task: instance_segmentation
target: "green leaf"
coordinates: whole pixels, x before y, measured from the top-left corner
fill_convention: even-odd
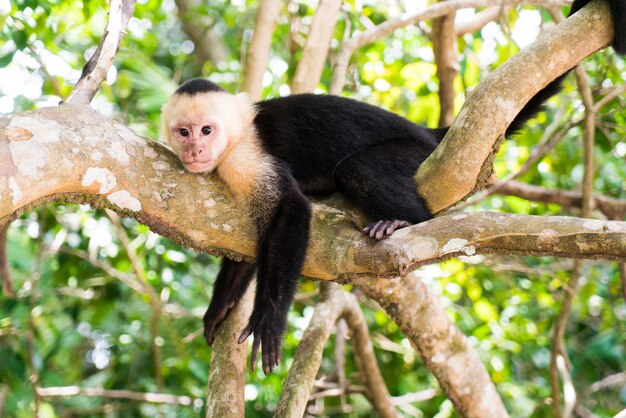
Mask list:
[[[7,66],[12,60],[15,53],[15,51],[12,51],[0,57],[0,68],[3,68]]]
[[[17,50],[22,50],[26,48],[28,39],[28,36],[25,31],[21,30],[14,30],[16,31],[11,31],[11,37],[16,45]]]

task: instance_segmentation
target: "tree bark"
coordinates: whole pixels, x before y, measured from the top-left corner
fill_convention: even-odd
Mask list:
[[[313,19],[301,58],[298,64],[291,86],[291,90],[292,94],[308,92],[313,92],[321,77],[325,63],[337,18],[343,0],[320,0]]]
[[[440,104],[440,115],[438,125],[440,127],[450,126],[454,120],[454,101],[455,97],[454,88],[454,81],[459,70],[458,51],[454,22],[457,13],[453,12],[445,16],[438,18],[433,21],[433,27],[431,36],[437,69],[437,77],[439,81],[439,88],[438,92]]]
[[[491,379],[477,353],[470,345],[467,339],[450,319],[439,300],[421,280],[414,275],[408,275],[402,278],[398,277],[387,280],[380,280],[374,276],[364,276],[356,277],[351,281],[366,294],[380,303],[387,313],[397,324],[419,354],[427,369],[435,376],[460,415],[467,418],[504,418],[508,415]]]
[[[433,212],[439,212],[470,196],[473,192],[483,187],[492,175],[492,161],[506,129],[526,103],[539,91],[558,76],[564,73],[590,54],[608,45],[614,36],[607,2],[593,1],[580,11],[560,24],[548,30],[529,47],[525,49],[497,69],[486,78],[472,91],[445,138],[435,151],[420,167],[415,177],[418,190]]]
[[[260,100],[262,96],[263,86],[263,75],[268,64],[271,47],[272,36],[278,19],[281,2],[280,0],[261,0],[259,3],[255,27],[253,34],[252,39],[247,51],[242,88],[254,101]]]
[[[0,118],[0,223],[23,210],[55,200],[81,202],[110,208],[124,215],[134,217],[157,232],[188,246],[214,254],[250,259],[254,256],[254,228],[244,209],[238,206],[224,183],[214,174],[194,174],[183,171],[176,156],[160,144],[136,134],[126,127],[104,117],[87,107],[66,104]],[[479,213],[450,215],[400,230],[379,243],[365,236],[357,229],[366,222],[342,197],[334,196],[314,205],[311,239],[303,275],[329,281],[348,273],[405,274],[418,266],[457,256],[484,253],[543,255],[554,255],[575,258],[626,260],[626,222],[591,220],[568,217],[543,217],[496,213]],[[437,181],[438,174],[427,181]]]
[[[252,304],[254,297],[255,285],[251,284],[242,299],[237,303],[217,330],[211,353],[212,357],[208,381],[205,418],[237,418],[245,416],[245,405],[244,392],[246,372],[246,363],[248,343],[238,344],[237,340],[249,318],[252,310]]]

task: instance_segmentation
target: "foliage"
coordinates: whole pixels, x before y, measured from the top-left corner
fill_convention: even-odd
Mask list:
[[[0,407],[1,412],[10,417],[30,417],[34,396],[30,379],[33,366],[43,387],[71,385],[186,395],[197,401],[188,406],[160,405],[92,397],[44,398],[41,416],[197,416],[202,409],[210,355],[199,331],[219,262],[212,257],[192,252],[150,232],[145,226],[123,220],[131,243],[126,249],[108,216],[83,206],[54,206],[25,214],[10,228],[8,249],[17,298],[0,295]],[[551,331],[572,266],[568,260],[476,256],[423,268],[419,272],[439,293],[450,314],[477,347],[513,417],[550,417],[548,372]],[[93,102],[98,110],[149,136],[157,137],[159,107],[180,81],[202,74],[235,91],[241,78],[242,58],[254,24],[255,2],[212,0],[200,11],[211,17],[230,55],[224,65],[196,62],[171,0],[144,0],[139,3],[109,80]],[[87,55],[93,52],[107,20],[105,1],[0,1],[0,103],[0,111],[8,113],[56,103],[70,92]],[[360,50],[354,60],[345,94],[387,108],[419,123],[435,126],[438,119],[437,79],[426,23],[399,31]],[[573,379],[579,394],[597,380],[626,369],[626,311],[615,263],[585,262],[580,294],[575,301],[566,338]],[[364,307],[381,369],[392,395],[402,395],[438,386],[395,325],[380,311],[364,301]],[[598,115],[595,191],[609,196],[626,199],[625,103],[623,97],[606,104]],[[287,94],[314,9],[313,1],[297,0],[286,6],[275,33],[271,60],[264,84],[266,97]],[[268,378],[259,370],[247,374],[246,398],[248,416],[271,416],[299,340],[311,314],[317,296],[309,296],[296,303],[290,313],[282,365]],[[460,38],[461,72],[457,79],[458,104],[462,103],[465,89],[471,89],[489,71],[501,64],[518,50],[504,27],[492,22],[480,32]],[[524,133],[503,145],[494,166],[500,178],[519,169],[539,142],[548,124],[563,110],[566,120],[581,121],[580,99],[571,79],[566,89]],[[568,130],[564,139],[521,179],[525,182],[550,188],[577,189],[583,173],[580,128]],[[371,1],[345,3],[345,19],[338,24],[333,45],[338,46],[345,31],[361,30],[398,13],[411,2]],[[584,63],[597,99],[623,80],[626,63],[607,50]],[[494,196],[470,208],[542,215],[571,214],[560,206],[533,203],[514,197]],[[584,397],[581,403],[599,417],[610,417],[626,405],[626,385]],[[326,398],[320,416],[370,416],[370,408],[362,394],[348,396],[351,410],[342,412],[339,399]],[[449,403],[441,393],[429,401],[413,404],[427,416],[456,416]],[[129,276],[133,281],[146,279],[162,308],[155,331],[151,326],[154,307],[147,292],[136,291],[119,278]],[[329,342],[320,375],[331,378],[335,374],[333,341]],[[358,385],[354,360],[348,343],[346,375]],[[303,295],[314,291],[317,284],[303,281],[299,289]],[[514,26],[520,15],[515,10],[500,22]],[[331,79],[328,65],[318,89],[323,92]],[[136,257],[146,278],[138,277],[131,258]],[[154,373],[160,371],[165,383],[161,389]],[[159,369],[155,367],[155,346],[160,352]]]

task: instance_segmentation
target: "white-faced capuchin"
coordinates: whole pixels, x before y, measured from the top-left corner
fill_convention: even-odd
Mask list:
[[[263,370],[267,375],[278,363],[283,332],[308,244],[311,204],[305,195],[340,192],[361,208],[374,221],[362,231],[378,240],[398,229],[430,219],[432,215],[421,196],[417,194],[413,176],[419,166],[434,150],[447,132],[447,128],[430,129],[419,126],[399,116],[373,106],[342,97],[304,94],[251,103],[245,95],[232,95],[210,81],[195,79],[182,84],[164,107],[162,116],[163,134],[188,171],[203,172],[216,171],[240,200],[247,205],[257,228],[257,251],[255,264],[225,259],[215,284],[212,301],[204,317],[204,334],[208,344],[212,344],[216,329],[243,294],[256,271],[257,279],[255,306],[248,324],[239,337],[240,344],[254,333],[251,361],[253,369],[261,345]],[[513,133],[539,111],[542,103],[560,90],[562,75],[530,101],[508,128],[507,134]],[[626,53],[626,0],[610,0],[616,36],[613,45],[620,54]],[[584,6],[589,0],[575,0],[570,14]]]

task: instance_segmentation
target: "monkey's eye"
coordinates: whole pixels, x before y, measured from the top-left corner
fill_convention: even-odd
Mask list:
[[[201,131],[203,135],[208,135],[212,132],[212,128],[209,126],[204,126]]]
[[[183,137],[188,137],[189,135],[189,130],[185,128],[181,128],[179,131],[179,134]]]

